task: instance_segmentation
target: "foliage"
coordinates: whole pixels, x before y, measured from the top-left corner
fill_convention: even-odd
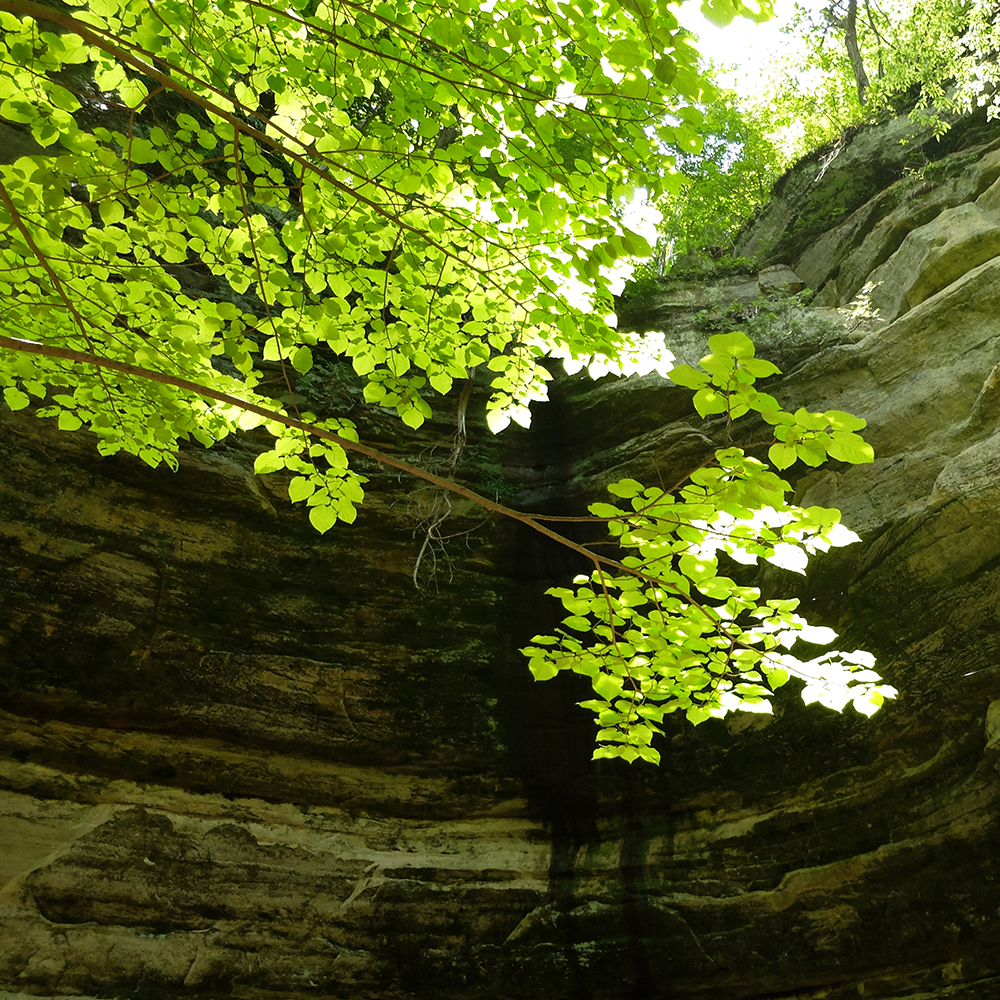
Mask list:
[[[720,94],[719,99],[704,111],[707,135],[698,153],[681,153],[676,167],[685,180],[677,195],[664,198],[656,205],[663,215],[662,238],[670,243],[670,257],[674,259],[710,248],[715,258],[732,254],[735,237],[742,225],[762,207],[783,166],[782,156],[770,139],[765,121],[752,111],[741,111],[736,94]]]
[[[622,548],[638,552],[616,561],[596,557],[592,574],[575,578],[575,588],[550,588],[568,613],[559,635],[538,635],[524,651],[536,680],[547,680],[565,671],[590,677],[596,698],[581,703],[597,715],[599,746],[594,756],[659,761],[659,752],[649,744],[666,714],[681,710],[693,724],[736,710],[769,712],[772,692],[795,676],[806,682],[802,697],[841,710],[850,700],[858,711],[870,716],[894,691],[871,669],[875,659],[865,651],[826,653],[804,662],[785,651],[799,639],[825,645],[837,636],[831,629],[813,627],[795,613],[797,600],[761,600],[761,591],[719,574],[719,551],[738,563],[755,564],[760,557],[786,569],[804,573],[809,554],[858,539],[839,523],[839,511],[817,507],[802,508],[786,502],[790,487],[765,462],[728,443],[673,491],[647,487],[629,478],[607,487],[618,503],[593,503],[590,509]],[[784,411],[773,397],[753,387],[756,380],[778,372],[772,363],[756,358],[753,343],[742,333],[713,335],[701,371],[682,365],[670,372],[672,381],[695,390],[694,405],[701,416],[723,415],[728,425],[753,410],[775,429],[767,457],[778,471],[800,461],[815,467],[830,458],[852,463],[872,462],[872,449],[856,433],[866,422],[841,411]]]
[[[596,373],[645,370],[670,363],[663,343],[617,332],[611,313],[623,265],[650,248],[625,222],[624,206],[641,186],[655,203],[681,184],[677,162],[698,153],[714,129],[713,90],[698,69],[698,56],[665,0],[578,0],[540,8],[517,0],[385,0],[376,4],[319,0],[76,0],[72,3],[0,0],[0,117],[32,136],[36,152],[0,165],[0,291],[0,385],[11,410],[28,408],[71,431],[87,427],[106,456],[122,451],[175,468],[180,443],[191,438],[207,447],[240,430],[262,426],[275,437],[254,471],[290,473],[289,492],[319,532],[355,518],[366,481],[349,467],[348,453],[361,453],[526,524],[594,561],[592,553],[542,523],[453,482],[362,445],[352,422],[340,414],[301,412],[297,390],[319,358],[349,360],[368,405],[390,407],[413,429],[432,414],[432,402],[462,382],[464,407],[476,368],[491,373],[487,420],[492,431],[529,419],[528,402],[545,398],[546,354]],[[788,514],[780,483],[735,449],[723,449],[719,468],[698,471],[676,505],[689,518],[679,536],[722,518],[761,519],[757,536],[732,528],[749,555],[833,539],[833,514]],[[701,412],[737,415],[748,405],[777,418],[776,464],[838,448],[857,458],[860,446],[796,413],[787,421],[751,385],[766,369],[734,334],[715,350],[719,379],[695,395]],[[623,544],[641,546],[667,522],[656,513],[668,500],[644,495],[633,515],[606,514]],[[769,2],[752,9],[737,0],[704,0],[714,20],[769,16]],[[732,644],[729,673],[760,675],[768,661],[749,654],[757,637]],[[728,584],[712,584],[708,549],[682,570],[710,600]],[[606,586],[627,596],[646,570],[624,564]],[[783,607],[765,618],[782,636],[797,623]],[[727,613],[688,601],[692,624]],[[724,632],[698,635],[757,636],[739,625],[742,603]],[[648,755],[648,739],[627,721],[621,731]],[[705,637],[712,670],[725,651]],[[759,682],[732,689],[753,704]],[[708,159],[724,168],[725,150],[717,145]]]
[[[779,290],[763,292],[748,302],[734,301],[727,306],[718,305],[696,312],[693,318],[694,328],[709,333],[731,330],[737,325],[752,339],[772,338],[777,331],[786,340],[799,339],[807,333],[807,325],[802,321],[802,307],[810,302],[815,293],[809,288],[796,293]],[[808,328],[819,328],[824,321],[810,315]]]
[[[757,103],[762,113],[769,115],[775,129],[799,136],[791,155],[799,155],[835,139],[849,126],[906,109],[944,133],[954,112],[966,112],[977,106],[989,105],[993,114],[998,99],[1000,27],[996,22],[995,4],[969,0],[861,0],[832,0],[819,8],[799,7],[785,30],[801,42],[801,48],[775,63],[766,95]],[[847,24],[850,7],[856,10],[854,25],[862,76],[849,55]]]
[[[309,370],[317,347],[350,357],[368,403],[391,406],[413,428],[431,415],[428,392],[442,394],[482,364],[492,371],[491,427],[529,420],[528,401],[545,397],[544,353],[615,359],[621,340],[605,318],[612,311],[610,273],[620,259],[649,252],[645,240],[622,224],[620,208],[639,182],[656,196],[673,184],[670,150],[698,148],[703,114],[695,106],[712,93],[697,71],[697,55],[664,0],[569,4],[549,16],[513,0],[455,0],[447,9],[408,0],[369,5],[189,0],[90,2],[76,16],[10,0],[0,4],[4,33],[0,61],[0,115],[26,127],[47,153],[3,167],[3,201],[7,218],[5,331],[31,330],[40,314],[54,342],[252,394],[261,381],[254,357],[280,365],[287,381]],[[54,385],[45,412],[99,433],[104,451],[131,450],[152,463],[172,460],[178,436],[191,435],[207,444],[238,426],[238,414],[215,412],[169,390],[116,386],[102,376],[19,359],[2,376],[15,404]],[[196,296],[180,278],[193,269],[217,294]],[[345,512],[353,501],[343,493],[332,509]],[[296,451],[287,441],[269,462]]]
[[[836,154],[848,130],[862,123],[906,111],[943,134],[954,114],[987,104],[992,115],[1000,98],[1000,29],[991,4],[952,0],[918,3],[908,0],[831,0],[821,5],[798,6],[784,29],[787,42],[758,67],[759,89],[753,96],[724,94],[705,112],[711,133],[700,152],[680,154],[677,167],[685,182],[679,194],[657,203],[664,216],[655,271],[660,276],[686,254],[693,260],[728,253],[741,225],[752,218],[781,174],[802,156],[829,145]]]

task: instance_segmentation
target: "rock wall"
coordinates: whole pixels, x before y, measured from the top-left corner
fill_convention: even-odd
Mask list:
[[[0,548],[5,584],[0,634],[0,996],[328,998],[783,998],[930,997],[993,1000],[1000,994],[1000,516],[1000,131],[966,121],[946,144],[916,143],[899,159],[899,123],[852,137],[837,155],[800,164],[747,241],[818,293],[812,306],[774,291],[774,272],[676,282],[631,314],[633,322],[667,329],[679,355],[696,360],[714,330],[744,327],[786,372],[769,387],[788,406],[839,407],[867,418],[875,466],[808,469],[797,484],[801,501],[838,506],[863,542],[815,561],[807,580],[770,568],[759,579],[768,592],[800,596],[811,619],[838,628],[843,646],[871,649],[901,696],[872,719],[801,704],[783,690],[773,719],[749,716],[669,729],[661,768],[589,761],[593,727],[570,678],[535,686],[516,650],[557,613],[543,589],[576,571],[571,558],[520,529],[455,505],[444,545],[427,550],[417,591],[412,566],[441,498],[372,466],[369,501],[356,525],[318,537],[287,503],[280,476],[253,477],[254,437],[208,452],[190,451],[177,474],[98,456],[85,434],[59,434],[21,414],[4,416],[0,448]],[[459,470],[471,483],[528,509],[574,511],[622,474],[664,482],[702,458],[722,429],[693,415],[689,393],[653,376],[620,382],[562,378],[531,430],[492,438],[476,424]],[[404,437],[376,411],[357,414],[367,438],[425,463],[448,454],[448,420]],[[845,192],[837,216],[792,232],[825,183]],[[328,364],[323,392],[336,394],[338,369]]]

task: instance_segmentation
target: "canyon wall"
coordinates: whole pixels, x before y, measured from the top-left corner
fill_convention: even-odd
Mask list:
[[[327,998],[784,998],[929,997],[993,1000],[1000,994],[1000,516],[1000,128],[969,118],[938,141],[903,120],[863,131],[795,168],[777,188],[773,204],[740,240],[755,269],[679,277],[622,308],[628,323],[665,330],[679,358],[696,361],[713,331],[744,328],[783,370],[767,387],[786,407],[839,408],[867,418],[875,465],[795,470],[799,501],[839,507],[862,542],[816,559],[806,579],[769,567],[757,581],[770,594],[800,597],[809,620],[838,629],[841,648],[869,648],[900,696],[871,719],[805,705],[782,689],[773,718],[740,714],[696,727],[670,722],[660,767],[591,761],[593,725],[571,677],[535,685],[516,649],[556,620],[558,605],[541,593],[580,569],[571,556],[528,530],[455,501],[438,543],[422,546],[443,499],[369,462],[368,500],[356,524],[318,536],[288,500],[284,478],[252,475],[257,437],[183,454],[179,473],[98,455],[88,435],[60,433],[24,414],[4,414],[0,448],[0,682],[0,996]],[[577,513],[617,477],[669,482],[704,458],[723,434],[719,420],[699,421],[688,393],[656,376],[595,382],[560,376],[529,430],[490,436],[480,420],[485,389],[474,392],[458,479],[524,510]],[[382,412],[354,407],[344,367],[322,358],[307,388],[316,409],[357,418],[365,440],[419,463],[447,466],[454,412],[411,434]]]

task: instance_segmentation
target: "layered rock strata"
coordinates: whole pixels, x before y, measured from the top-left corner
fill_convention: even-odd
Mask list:
[[[714,329],[747,327],[785,373],[768,387],[787,407],[840,408],[867,418],[875,465],[807,470],[797,484],[801,501],[840,507],[862,542],[817,560],[806,580],[769,568],[758,581],[770,593],[800,596],[811,620],[837,628],[842,647],[870,649],[901,696],[870,720],[779,697],[774,718],[735,716],[696,728],[670,725],[660,768],[589,761],[593,728],[571,681],[533,685],[516,650],[557,615],[542,590],[576,572],[573,559],[519,527],[455,506],[444,546],[433,546],[413,586],[414,559],[442,500],[371,466],[368,502],[357,524],[318,537],[287,500],[282,478],[252,476],[255,440],[185,454],[178,474],[98,456],[86,435],[57,433],[23,415],[5,416],[0,444],[0,535],[5,585],[0,640],[0,844],[0,995],[120,997],[555,998],[990,998],[1000,995],[1000,751],[1000,435],[1000,241],[1000,133],[972,129],[922,169],[937,183],[902,173],[896,131],[857,136],[830,163],[809,162],[747,240],[784,246],[779,263],[820,295],[812,306],[756,274],[671,285],[632,321],[666,328],[680,356],[695,360]],[[615,477],[668,481],[711,449],[722,427],[696,418],[687,392],[650,375],[621,382],[562,378],[531,430],[493,438],[474,425],[459,472],[482,489],[534,510],[577,511]],[[875,157],[864,188],[834,227],[790,235],[774,219],[794,218],[816,187]],[[448,420],[391,441],[378,413],[362,418],[367,436],[415,459],[438,461],[450,448]]]

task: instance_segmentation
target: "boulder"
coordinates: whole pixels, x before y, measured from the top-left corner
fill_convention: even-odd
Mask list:
[[[785,264],[777,264],[766,267],[758,273],[758,287],[761,292],[780,292],[795,293],[800,291],[806,286],[800,277]]]

